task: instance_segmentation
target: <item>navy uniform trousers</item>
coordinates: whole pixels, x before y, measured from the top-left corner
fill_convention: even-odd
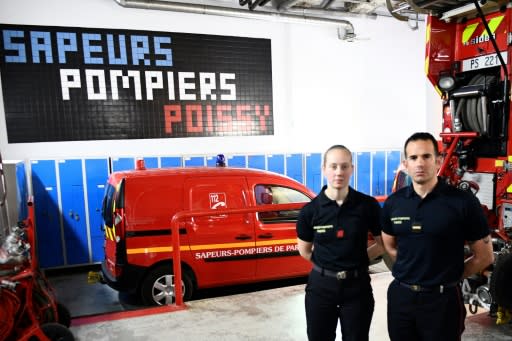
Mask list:
[[[310,274],[306,287],[305,302],[308,340],[313,341],[326,341],[335,340],[338,320],[341,322],[342,341],[368,341],[368,335],[375,304],[369,274],[365,273],[358,278],[344,279],[339,280],[335,278],[325,276],[314,270]]]
[[[456,341],[461,340],[461,335],[464,329],[464,322],[466,315],[466,311],[463,300],[460,286],[445,288],[442,293],[440,290],[424,291],[414,291],[394,280],[390,285],[388,289],[388,331],[391,341],[409,341],[413,340],[422,341]]]

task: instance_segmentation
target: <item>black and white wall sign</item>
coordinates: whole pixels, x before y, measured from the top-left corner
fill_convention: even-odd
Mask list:
[[[262,39],[182,33],[85,28],[12,25],[1,24],[0,29],[0,70],[7,129],[8,143],[63,141],[225,136],[273,135],[271,43],[269,39]]]

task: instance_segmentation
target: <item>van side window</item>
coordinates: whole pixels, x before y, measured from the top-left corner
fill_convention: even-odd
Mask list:
[[[303,193],[294,189],[277,185],[267,184],[257,184],[254,189],[256,205],[260,205],[298,203],[309,202],[311,199]],[[270,223],[295,222],[298,216],[299,210],[278,210],[280,211],[262,212],[258,213],[258,219],[263,222]]]

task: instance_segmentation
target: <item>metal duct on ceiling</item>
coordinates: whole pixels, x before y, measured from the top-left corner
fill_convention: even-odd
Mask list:
[[[307,15],[302,12],[285,13],[276,10],[252,11],[241,9],[207,5],[182,3],[169,1],[157,0],[113,0],[122,7],[131,8],[161,10],[197,14],[214,15],[250,19],[277,21],[282,21],[294,23],[305,23],[326,24],[343,26],[347,33],[354,34],[354,28],[351,22],[343,19],[319,17],[311,15]]]

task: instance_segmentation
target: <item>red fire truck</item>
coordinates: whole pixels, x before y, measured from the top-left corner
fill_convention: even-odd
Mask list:
[[[473,314],[480,307],[489,309],[492,315],[498,315],[497,323],[506,323],[512,310],[512,132],[510,96],[510,87],[512,52],[512,5],[510,1],[446,0],[409,0],[400,4],[392,0],[386,0],[393,16],[403,20],[410,20],[412,13],[426,15],[426,50],[425,69],[427,77],[442,98],[442,131],[440,135],[444,160],[439,173],[450,184],[472,192],[478,197],[487,215],[492,236],[496,262],[486,271],[463,281],[463,295]]]

